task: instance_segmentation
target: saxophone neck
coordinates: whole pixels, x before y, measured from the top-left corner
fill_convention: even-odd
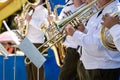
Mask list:
[[[48,12],[49,15],[52,14],[50,3],[48,0],[45,0],[45,2]]]
[[[55,20],[58,20],[58,16],[57,11],[58,8],[64,8],[66,6],[64,5],[56,5],[54,8],[54,12],[53,12],[55,16]]]

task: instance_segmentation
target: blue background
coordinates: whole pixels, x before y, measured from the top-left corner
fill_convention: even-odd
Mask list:
[[[27,80],[26,72],[26,68],[24,62],[24,56],[9,56],[8,59],[5,59],[4,58],[1,54],[0,59],[0,80],[14,80],[14,76],[15,78],[15,80]],[[60,68],[56,63],[56,62],[53,51],[50,49],[48,51],[48,56],[44,58],[48,59],[47,60],[44,64],[45,78],[45,80],[58,80],[58,76]],[[14,74],[14,67],[15,69],[15,77]],[[4,76],[3,73],[3,68],[5,72],[4,71]],[[3,62],[4,59],[4,63]]]

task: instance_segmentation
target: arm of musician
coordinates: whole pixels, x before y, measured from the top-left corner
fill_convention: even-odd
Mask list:
[[[50,24],[52,24],[53,21],[55,21],[55,17],[53,13],[52,15],[48,15],[47,19]]]
[[[88,32],[87,27],[86,29],[84,25],[80,20],[79,25],[77,28],[77,30],[82,31],[80,32],[87,33]]]
[[[120,24],[119,20],[120,22],[119,17],[118,15],[113,17],[113,16],[108,15],[110,14],[105,14],[105,16],[104,14],[102,18],[103,22],[102,25],[111,30],[110,31],[110,32],[113,38],[113,40],[117,49],[120,51],[120,26],[119,22]]]
[[[110,27],[110,32],[113,38],[113,40],[117,49],[120,51],[120,25],[118,24],[114,25],[111,29]]]
[[[14,20],[16,24],[18,24],[20,15],[17,14],[17,16],[15,16]]]
[[[18,27],[20,24],[22,20],[23,22],[23,19],[18,13],[17,16],[14,17],[14,20],[17,25],[18,23]]]
[[[29,23],[31,19],[31,16],[27,16],[26,19]]]
[[[101,43],[98,43],[99,41],[98,37],[97,37],[93,35],[84,33],[78,30],[75,30],[71,25],[67,25],[67,26],[66,30],[68,35],[72,36],[76,41],[78,44],[78,45],[82,45],[81,46],[92,51],[95,51],[96,48],[97,50],[99,46],[97,46]],[[90,27],[91,27],[91,26],[90,25]]]

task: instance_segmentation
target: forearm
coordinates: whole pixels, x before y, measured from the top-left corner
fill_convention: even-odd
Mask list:
[[[73,38],[76,39],[77,43],[87,49],[93,49],[97,46],[96,44],[98,43],[98,39],[95,37],[91,35],[87,34],[84,33],[79,31],[75,31],[73,35]],[[92,48],[93,46],[94,48]]]

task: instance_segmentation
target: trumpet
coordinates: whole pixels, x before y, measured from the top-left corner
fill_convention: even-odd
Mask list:
[[[74,4],[72,2],[71,4],[61,5],[59,5],[59,4],[55,6],[54,11],[55,12],[53,12],[55,16],[55,20],[58,20],[58,16],[57,11],[58,8],[63,8]]]
[[[45,46],[45,45],[49,45],[49,47],[48,47],[42,52],[41,52],[42,54],[48,50],[50,48],[54,48],[54,52],[56,57],[57,63],[59,66],[62,66],[64,57],[65,57],[65,54],[58,54],[58,52],[59,49],[57,48],[61,48],[62,49],[63,47],[64,46],[60,46],[58,45],[62,45],[63,39],[65,38],[66,34],[63,33],[64,26],[65,26],[70,23],[72,22],[72,23],[76,25],[76,22],[77,24],[80,19],[81,20],[86,21],[94,14],[98,11],[100,10],[93,11],[93,9],[92,9],[94,4],[98,1],[100,0],[95,0],[91,2],[92,3],[87,4],[81,8],[79,9],[75,12],[69,16],[60,21],[56,22],[52,22],[48,28],[47,27],[43,27],[45,28],[43,29],[46,34],[47,38],[47,41],[42,45],[39,47],[37,48],[39,49]],[[76,16],[79,20],[76,21],[73,20],[76,20]],[[61,50],[62,52],[59,52],[60,53],[64,52],[65,51]]]

